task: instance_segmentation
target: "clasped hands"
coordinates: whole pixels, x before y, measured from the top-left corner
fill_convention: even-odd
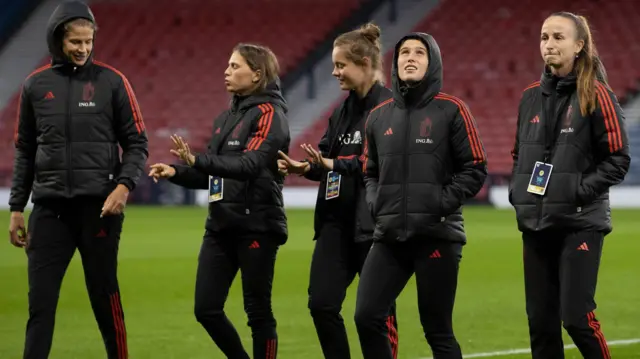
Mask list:
[[[324,158],[321,153],[308,144],[302,144],[301,147],[306,153],[308,162],[303,162],[294,160],[281,151],[278,152],[280,159],[277,160],[278,167],[278,171],[281,175],[286,176],[289,174],[296,174],[303,175],[310,170],[310,163],[319,165],[328,170],[333,170],[333,160],[331,159]]]

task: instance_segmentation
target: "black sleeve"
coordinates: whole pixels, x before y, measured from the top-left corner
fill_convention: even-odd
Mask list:
[[[278,157],[278,152],[288,140],[288,124],[286,118],[270,104],[261,107],[261,113],[252,124],[253,129],[245,145],[246,149],[243,154],[239,156],[204,154],[197,154],[194,168],[206,174],[239,180],[248,180],[257,177],[262,169],[275,163]]]
[[[514,143],[510,153],[512,158],[513,164],[512,162],[511,176],[509,180],[508,193],[509,202],[511,203],[512,199],[512,191],[515,178],[515,173],[517,166],[519,151],[519,132],[521,120],[523,99],[521,99],[518,110],[518,114],[516,126],[515,133]]]
[[[378,180],[379,176],[378,169],[378,155],[374,137],[374,133],[372,129],[373,125],[372,114],[370,114],[365,125],[365,141],[363,154],[361,160],[363,164],[363,169],[365,181],[366,193],[366,201],[369,207],[370,213],[375,217],[374,209],[375,207],[375,202],[378,191]]]
[[[452,124],[452,129],[451,146],[453,155],[454,167],[454,175],[451,182],[443,187],[442,202],[443,215],[448,215],[463,205],[466,200],[475,196],[481,189],[487,176],[487,167],[486,154],[482,143],[479,136],[479,132],[476,123],[465,103],[459,106]]]
[[[193,189],[208,189],[208,175],[194,168],[184,165],[171,165],[175,170],[175,175],[168,180],[172,183],[186,188]]]
[[[310,163],[310,168],[308,172],[304,174],[304,177],[312,181],[321,181],[323,178],[326,172],[323,166],[319,164]],[[330,145],[329,140],[329,134],[331,130],[331,126],[332,122],[330,117],[329,123],[325,132],[320,140],[318,144],[318,148],[320,152],[323,157],[328,158],[329,154],[329,149]]]
[[[14,159],[12,184],[9,202],[10,212],[22,212],[27,204],[33,186],[34,176],[35,157],[37,146],[36,137],[37,135],[34,111],[29,96],[27,88],[27,83],[24,83],[19,100],[19,106],[14,138],[15,144],[15,155]]]
[[[360,156],[355,155],[349,156],[340,156],[333,160],[333,169],[334,171],[346,176],[354,176],[363,174],[363,161],[364,157],[362,153]]]
[[[148,140],[142,115],[134,92],[128,80],[124,75],[120,75],[121,80],[117,89],[116,89],[114,102],[117,125],[116,130],[118,141],[123,150],[122,157],[122,165],[121,170],[116,179],[116,183],[125,185],[130,191],[134,189],[144,170],[148,156]]]
[[[600,160],[595,171],[584,177],[580,186],[578,196],[583,204],[590,203],[604,193],[611,187],[623,181],[630,166],[630,160],[628,138],[625,126],[624,115],[615,95],[611,90],[597,82],[596,89],[597,101],[598,105],[593,115],[593,129],[592,134],[594,143],[597,144],[597,156]]]

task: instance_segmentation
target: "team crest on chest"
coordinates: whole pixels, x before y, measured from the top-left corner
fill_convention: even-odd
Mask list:
[[[573,133],[574,131],[573,127],[571,127],[573,114],[573,110],[572,105],[569,105],[567,110],[563,119],[562,125],[561,134]]]
[[[95,93],[95,89],[93,84],[91,82],[87,82],[83,87],[82,100],[78,105],[80,107],[94,107],[96,106],[95,102],[92,101],[94,97]]]
[[[416,143],[423,144],[432,144],[433,140],[429,137],[431,137],[432,129],[432,123],[431,119],[427,117],[420,123],[419,134],[419,138],[416,139]]]

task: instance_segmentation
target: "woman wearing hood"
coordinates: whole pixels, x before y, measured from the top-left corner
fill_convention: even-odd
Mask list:
[[[10,239],[16,247],[25,247],[28,260],[29,308],[24,359],[43,359],[48,358],[52,344],[59,293],[66,270],[77,249],[81,255],[86,284],[93,311],[104,342],[108,359],[124,359],[128,357],[127,336],[117,274],[117,260],[127,198],[143,173],[148,154],[145,126],[133,89],[127,78],[118,70],[93,58],[97,24],[89,7],[81,1],[68,1],[59,5],[50,17],[47,29],[47,40],[52,61],[28,76],[22,87],[15,139],[16,150],[10,201],[11,214]],[[23,211],[31,194],[34,205],[25,231]],[[119,147],[123,150],[120,160]]]
[[[432,36],[421,33],[413,33],[402,38],[396,46],[392,73],[393,101],[373,110],[366,124],[365,171],[368,205],[375,219],[374,244],[365,262],[358,289],[355,317],[364,359],[393,358],[385,323],[389,308],[400,294],[412,275],[416,275],[419,314],[426,338],[436,359],[447,358],[462,359],[460,347],[454,335],[452,321],[459,265],[466,237],[463,225],[462,206],[466,200],[475,196],[481,188],[487,175],[486,156],[475,121],[465,103],[456,97],[439,92],[442,85],[442,62],[439,48]]]
[[[286,242],[288,234],[282,194],[284,177],[278,173],[277,160],[279,151],[288,152],[290,137],[286,116],[287,106],[279,88],[277,57],[268,48],[249,44],[239,44],[234,48],[225,73],[226,90],[233,95],[232,106],[215,119],[212,136],[205,154],[192,154],[188,145],[180,136],[172,136],[175,147],[171,152],[187,164],[171,166],[161,163],[152,165],[150,174],[154,179],[167,178],[174,184],[193,189],[208,189],[209,209],[204,237],[200,252],[196,279],[195,316],[224,354],[232,359],[249,359],[237,332],[223,310],[231,284],[240,269],[245,307],[253,339],[253,358],[277,358],[277,345],[276,322],[272,312],[271,295],[275,264],[278,247]]]

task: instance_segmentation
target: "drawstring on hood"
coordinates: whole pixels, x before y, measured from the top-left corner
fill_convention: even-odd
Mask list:
[[[52,57],[52,65],[59,66],[72,65],[72,62],[64,54],[62,48],[62,42],[64,34],[64,30],[63,25],[72,20],[80,18],[96,23],[93,13],[90,9],[84,2],[74,0],[64,2],[58,5],[50,17],[47,27],[47,43],[49,51]],[[91,63],[93,56],[94,50],[93,48],[84,66]],[[95,39],[95,31],[94,33],[94,41]]]
[[[394,54],[392,69],[392,81],[394,102],[401,108],[412,107],[422,107],[441,91],[443,80],[443,69],[441,53],[438,45],[434,38],[430,35],[425,33],[412,33],[405,36],[396,44]],[[398,59],[400,47],[405,41],[410,39],[420,40],[427,48],[429,61],[427,70],[423,79],[416,83],[410,85],[399,79]]]

